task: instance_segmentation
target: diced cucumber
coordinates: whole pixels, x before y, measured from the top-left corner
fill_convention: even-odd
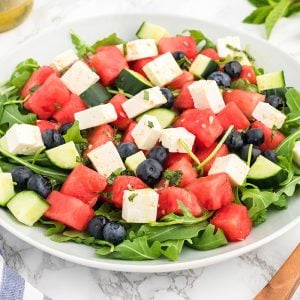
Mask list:
[[[36,193],[32,191],[22,191],[14,196],[8,203],[7,206],[10,211],[18,221],[26,225],[31,226],[42,217],[49,207],[49,204]]]
[[[140,151],[126,158],[125,163],[125,164],[127,168],[135,173],[137,168],[146,158],[143,152],[144,151]]]
[[[171,125],[175,119],[177,115],[175,111],[165,108],[154,108],[140,115],[136,118],[136,122],[138,122],[144,115],[148,115],[153,116],[157,118],[162,128],[165,128]]]
[[[2,169],[0,175],[0,204],[1,206],[5,206],[9,200],[13,197],[15,193],[14,190],[14,183],[12,177],[13,176],[9,173],[2,173]]]
[[[205,55],[199,54],[193,62],[190,67],[189,70],[195,77],[200,78],[207,78],[210,74],[218,69],[218,64],[214,61]]]
[[[105,87],[98,83],[96,83],[90,87],[80,95],[80,96],[87,105],[91,107],[96,106],[101,104],[105,104],[109,101],[108,100],[112,98],[111,94],[107,91]]]
[[[256,160],[251,167],[247,176],[247,181],[256,185],[261,188],[270,188],[275,187],[277,186],[287,178],[287,172],[284,170],[279,166],[266,158],[264,156],[260,155]]]
[[[276,95],[280,96],[284,101],[285,99],[285,95],[288,90],[291,87],[285,87],[281,88],[277,88],[265,90],[263,92],[266,96],[267,97],[271,95]]]
[[[73,141],[67,143],[51,149],[47,150],[46,153],[50,161],[56,166],[63,169],[73,169],[78,163],[78,159],[80,158],[80,154],[79,154]]]
[[[168,37],[170,36],[169,32],[164,28],[158,25],[154,24],[144,21],[138,30],[136,34],[137,37],[141,39],[155,39],[157,43],[161,38]]]
[[[145,77],[138,73],[132,70],[127,69],[123,69],[120,73],[115,82],[116,87],[121,89],[125,91],[127,93],[133,95],[135,95],[141,91],[145,89],[147,89],[153,87],[153,86]]]
[[[284,72],[282,71],[277,71],[279,72],[274,72],[261,75],[260,75],[256,77],[258,90],[261,91],[265,91],[265,90],[281,88],[285,87],[285,81]]]

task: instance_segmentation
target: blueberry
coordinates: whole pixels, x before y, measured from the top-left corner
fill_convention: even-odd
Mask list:
[[[249,150],[250,145],[245,145],[241,148],[240,153],[240,157],[245,161],[247,161],[248,160],[248,156]],[[251,159],[250,164],[252,164],[257,158],[261,153],[261,150],[255,146],[252,147]]]
[[[284,106],[284,101],[280,96],[276,95],[270,95],[267,97],[266,98],[265,102],[270,104],[270,105],[279,110],[281,110]]]
[[[232,131],[229,135],[225,141],[225,143],[228,147],[231,152],[238,152],[244,144],[244,138],[242,133],[238,131]]]
[[[31,170],[26,167],[24,167],[20,166],[22,167],[17,167],[12,170],[11,172],[13,180],[13,181],[18,184],[15,186],[16,190],[20,191],[26,189],[29,178],[34,174]]]
[[[161,146],[157,146],[153,148],[152,148],[148,154],[147,158],[151,158],[157,161],[162,165],[166,162],[168,155],[168,150],[165,148]]]
[[[265,150],[262,154],[264,157],[273,162],[276,163],[278,160],[276,152],[272,150]]]
[[[88,224],[87,230],[90,235],[98,239],[103,239],[103,229],[105,225],[109,223],[109,220],[104,216],[98,215],[100,216],[96,216],[91,219]]]
[[[152,187],[159,181],[162,175],[163,169],[162,165],[156,160],[151,158],[149,158],[145,160],[137,167],[136,171],[136,175],[148,185]]]
[[[234,78],[239,77],[242,71],[242,67],[240,63],[237,61],[231,61],[227,63],[226,63],[224,67],[224,72],[228,74],[231,78]]]
[[[29,179],[27,183],[27,189],[33,191],[34,191],[43,197],[43,198],[47,198],[49,194],[50,194],[52,190],[52,186],[50,181],[47,177],[37,174],[33,174]]]
[[[181,51],[176,51],[172,53],[173,56],[176,61],[178,61],[186,56],[185,52]]]
[[[120,243],[125,240],[126,234],[126,230],[124,226],[122,224],[114,222],[109,222],[111,223],[107,223],[103,228],[103,239],[115,245],[119,244]]]
[[[210,74],[207,79],[210,80],[214,80],[219,85],[217,86],[224,87],[230,87],[231,85],[231,79],[229,75],[225,73],[220,71],[217,71]]]
[[[47,149],[50,149],[61,145],[65,143],[65,141],[61,134],[54,130],[50,129],[48,130],[47,130],[42,133],[42,137],[44,144]]]
[[[259,128],[252,128],[247,131],[245,135],[245,139],[247,144],[252,144],[256,146],[257,146],[261,145],[264,141],[264,135],[263,131]]]
[[[64,123],[64,125],[63,123],[59,129],[59,133],[62,135],[65,135],[69,129],[73,126],[73,123]]]
[[[118,149],[119,154],[123,161],[128,157],[138,152],[138,150],[137,146],[133,143],[126,142],[118,145],[117,149]]]
[[[168,102],[161,106],[167,108],[171,108],[175,100],[175,98],[171,91],[167,88],[161,88],[160,90],[164,96],[167,100],[167,101]]]

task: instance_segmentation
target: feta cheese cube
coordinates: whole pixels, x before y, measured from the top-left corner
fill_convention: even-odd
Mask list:
[[[71,49],[68,50],[56,56],[53,61],[53,66],[58,72],[62,72],[69,68],[72,65],[79,59],[75,52]]]
[[[158,141],[161,135],[161,127],[159,122],[156,117],[148,115],[144,115],[137,124],[132,131],[131,134],[133,138],[139,149],[145,150],[149,150],[155,146],[155,145]]]
[[[181,72],[183,72],[170,52],[169,52],[162,55],[150,62],[146,64],[143,68],[143,69],[147,76],[153,84],[158,86],[161,87],[165,85],[170,82],[177,77],[183,73]]]
[[[114,143],[110,141],[96,148],[87,154],[88,157],[91,161],[97,172],[107,178],[115,171],[119,169],[125,170],[125,167],[116,147],[115,147]]]
[[[160,140],[163,146],[169,150],[169,152],[173,152],[188,153],[185,149],[179,142],[180,139],[183,140],[190,150],[192,150],[194,144],[195,138],[195,136],[183,127],[179,127],[175,128],[171,128],[163,129],[162,132]]]
[[[160,88],[158,87],[152,87],[154,88],[147,89],[140,92],[122,104],[122,107],[126,113],[129,118],[133,118],[153,108],[158,107],[168,102],[167,101],[167,100],[160,90]]]
[[[126,43],[126,56],[125,56],[127,61],[131,61],[149,57],[152,57],[158,55],[158,52],[155,40],[153,39],[140,39],[132,41]]]
[[[281,128],[286,118],[286,115],[282,113],[269,104],[264,102],[259,102],[256,106],[252,114],[253,117],[257,120],[261,122],[269,128],[271,129],[275,127],[279,129]]]
[[[218,54],[221,58],[225,58],[228,56],[232,56],[232,57],[236,56],[237,52],[227,47],[227,45],[229,45],[237,49],[241,49],[241,47],[240,38],[237,36],[228,36],[226,37],[217,39],[216,45]]]
[[[26,124],[14,124],[6,133],[4,137],[1,140],[1,146],[6,150],[12,154],[29,155],[34,154],[38,150],[44,146],[44,145],[39,127],[37,126]]]
[[[241,159],[235,154],[230,154],[221,157],[217,157],[213,163],[208,173],[208,175],[216,174],[221,173],[226,173],[229,177],[232,184],[233,185],[237,186],[242,185],[245,180],[250,169],[245,162]]]
[[[189,85],[188,88],[193,100],[195,108],[201,109],[205,109],[209,108],[216,114],[222,110],[225,106],[225,104],[222,95],[216,82],[217,81],[211,80],[199,80]]]
[[[63,82],[71,92],[77,95],[80,95],[99,80],[99,76],[88,67],[85,63],[81,61],[77,61],[67,70],[61,78]]]
[[[293,149],[293,158],[295,163],[299,166],[300,166],[300,141],[297,141],[295,144],[294,148]]]
[[[130,191],[132,190],[125,190],[123,196],[122,214],[122,218],[126,221],[130,223],[147,223],[156,222],[159,194],[152,189],[147,188],[145,189],[141,189]]]
[[[88,109],[78,112],[74,114],[75,120],[79,121],[79,126],[80,130],[81,130],[94,127],[115,121],[118,117],[114,107],[111,103],[106,103],[108,104],[103,104],[88,108]]]

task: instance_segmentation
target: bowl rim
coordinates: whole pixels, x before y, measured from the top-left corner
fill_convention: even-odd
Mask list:
[[[89,267],[102,269],[106,270],[128,272],[153,273],[171,272],[198,268],[222,262],[235,257],[242,255],[266,244],[279,237],[300,223],[300,215],[278,230],[269,235],[258,240],[248,245],[243,245],[236,249],[209,257],[196,259],[191,261],[173,262],[169,264],[164,264],[146,265],[141,262],[138,264],[134,264],[130,261],[122,261],[122,264],[108,262],[104,258],[97,261],[66,253],[52,248],[24,234],[20,234],[17,229],[0,218],[0,225],[18,238],[38,249],[62,259],[70,262]],[[89,17],[78,18],[62,23],[57,27],[51,27],[46,29],[24,42],[0,59],[0,65],[5,61],[5,57],[9,57],[14,55],[14,53],[18,52],[20,47],[31,43],[45,35],[58,31],[60,29],[64,30],[75,25],[79,22],[89,22],[100,17],[112,17],[116,18],[140,16],[140,13],[106,13],[94,15]],[[233,31],[246,37],[275,49],[283,55],[289,57],[296,65],[300,66],[297,60],[279,48],[260,37],[255,36],[241,30],[235,28],[233,29],[228,26],[220,25],[216,24],[211,21],[200,19],[193,17],[186,16],[182,14],[162,13],[142,13],[145,18],[162,17],[188,19],[195,22],[200,22],[206,26],[221,27],[226,30]]]

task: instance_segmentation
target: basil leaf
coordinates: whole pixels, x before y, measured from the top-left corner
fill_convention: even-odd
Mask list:
[[[211,48],[216,49],[216,47],[214,43],[204,35],[201,31],[197,30],[189,29],[187,29],[182,32],[184,33],[188,32],[190,35],[195,41],[197,45],[201,42],[204,41],[205,41],[205,44],[202,49]]]
[[[168,258],[168,259],[172,261],[176,261],[178,258],[182,250],[184,244],[184,240],[169,240],[171,241],[166,241],[162,243],[161,244],[161,254]]]
[[[192,238],[192,242],[191,244],[187,243],[188,246],[195,249],[202,250],[208,250],[217,248],[226,245],[228,242],[222,230],[218,229],[216,230],[214,225],[210,224],[205,228],[205,230],[200,232],[198,236]]]
[[[248,0],[248,2],[257,7],[259,7],[269,5],[269,1],[267,0]]]
[[[265,22],[266,34],[267,38],[269,38],[273,29],[275,25],[282,16],[284,16],[291,2],[290,0],[281,0],[273,9],[269,14],[266,19]]]
[[[36,115],[32,113],[26,114],[27,115],[23,114],[19,111],[18,105],[14,104],[10,104],[5,106],[3,110],[1,119],[0,124],[8,123],[10,127],[15,124],[35,124],[37,119]]]
[[[231,88],[235,89],[239,89],[248,91],[257,92],[258,90],[256,85],[250,84],[248,80],[244,79],[239,79],[232,81]]]
[[[63,135],[64,139],[66,143],[72,141],[76,144],[83,143],[87,143],[87,141],[86,139],[82,137],[79,127],[79,122],[77,121],[75,121],[71,128],[68,129],[65,135]]]
[[[269,5],[267,6],[262,6],[256,9],[249,15],[243,20],[243,23],[254,24],[263,24],[265,21],[269,13],[272,11],[273,7]]]
[[[118,37],[116,33],[113,33],[108,36],[94,43],[91,47],[95,52],[97,48],[102,46],[113,45],[124,44],[125,42],[124,40]]]

